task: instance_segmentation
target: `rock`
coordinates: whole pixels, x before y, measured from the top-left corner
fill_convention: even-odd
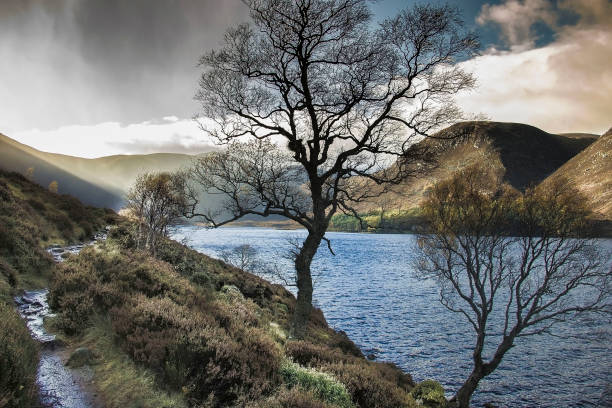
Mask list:
[[[45,349],[50,350],[54,350],[61,349],[65,347],[65,342],[62,340],[55,337],[54,337],[42,342],[42,347]]]
[[[67,365],[73,368],[76,368],[92,364],[95,359],[94,355],[88,348],[84,347],[80,347],[75,350],[71,355],[68,360],[66,365]]]

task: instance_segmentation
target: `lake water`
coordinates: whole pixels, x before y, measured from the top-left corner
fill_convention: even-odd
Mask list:
[[[331,241],[335,257],[322,245],[311,268],[320,274],[315,283],[315,304],[323,310],[328,322],[333,328],[344,331],[367,354],[374,353],[377,360],[394,362],[419,381],[432,378],[442,383],[450,397],[469,373],[474,332],[461,316],[451,313],[440,304],[435,282],[418,280],[411,271],[411,255],[415,240],[413,235],[331,233],[326,235]],[[497,370],[480,383],[473,400],[474,407],[488,402],[509,407],[580,407],[597,406],[603,392],[612,382],[612,320],[608,317],[584,318],[559,326],[557,332],[562,337],[536,336],[518,339],[516,346],[507,353]],[[292,265],[282,257],[291,247],[291,240],[305,236],[305,231],[292,231],[257,228],[224,228],[213,230],[183,225],[172,232],[172,237],[207,255],[218,257],[222,251],[247,243],[257,249],[262,260],[275,263],[284,270],[291,271]],[[607,248],[612,247],[612,240],[599,240]]]

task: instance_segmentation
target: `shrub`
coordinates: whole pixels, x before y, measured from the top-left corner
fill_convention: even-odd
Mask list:
[[[312,391],[303,390],[297,387],[295,387],[290,389],[282,388],[274,395],[264,400],[253,402],[246,406],[246,408],[333,408],[333,406],[317,398]]]
[[[28,205],[33,209],[40,212],[44,211],[46,208],[45,204],[39,200],[35,198],[31,198],[27,200]]]
[[[396,408],[414,406],[414,402],[407,392],[403,390],[396,384],[382,377],[380,372],[375,365],[362,361],[357,361],[346,363],[341,362],[325,365],[323,369],[334,374],[338,380],[345,385],[353,400],[359,407],[368,408]]]
[[[38,363],[38,351],[36,342],[32,339],[24,323],[11,305],[0,302],[0,407],[29,408],[37,404],[36,372]]]
[[[300,341],[290,341],[285,346],[285,351],[287,356],[292,358],[297,363],[304,366],[317,366],[323,363],[333,363],[350,359],[347,355],[343,354],[340,350],[330,348],[324,345],[311,343],[306,341],[298,340]]]
[[[440,383],[433,380],[426,380],[416,385],[411,393],[412,397],[426,407],[435,408],[443,408],[447,406],[447,401],[444,394],[444,390]]]
[[[54,212],[50,214],[48,216],[49,221],[53,223],[57,229],[61,232],[63,236],[67,238],[71,238],[73,230],[72,220],[64,214],[60,212]]]
[[[179,305],[167,298],[147,298],[139,295],[133,305],[112,310],[113,329],[123,341],[125,349],[136,360],[163,374],[164,382],[174,389],[183,388],[189,397],[199,401],[206,400],[210,395],[214,406],[229,406],[241,398],[245,401],[269,392],[274,384],[280,353],[275,343],[259,329],[245,328],[232,336],[215,321],[212,314],[207,314]]]
[[[64,211],[70,215],[71,219],[78,223],[89,218],[89,214],[86,207],[76,198],[69,195],[63,194],[58,199],[58,208]]]
[[[353,407],[353,404],[345,386],[329,374],[317,371],[311,368],[306,368],[290,361],[285,361],[280,368],[280,374],[283,381],[289,388],[298,387],[304,390],[311,392],[318,398],[326,402],[339,407]]]
[[[0,275],[1,275],[5,276],[10,286],[14,287],[17,283],[17,274],[13,268],[7,263],[2,259],[0,257]]]
[[[4,222],[3,216],[0,220],[0,248],[9,253],[13,251],[14,247],[14,237],[9,229],[8,224]]]

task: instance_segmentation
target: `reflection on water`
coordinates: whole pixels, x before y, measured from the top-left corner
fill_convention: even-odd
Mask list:
[[[420,381],[430,377],[440,381],[450,396],[468,375],[470,367],[473,331],[461,317],[446,310],[439,302],[436,283],[420,281],[414,277],[410,268],[414,237],[410,235],[329,233],[336,256],[332,256],[325,247],[321,247],[312,268],[321,274],[315,286],[315,304],[323,310],[330,326],[346,332],[367,354],[374,354],[378,360],[393,361]],[[599,317],[582,319],[560,326],[556,333],[562,337],[538,336],[519,339],[517,346],[507,353],[500,367],[481,383],[473,401],[475,407],[487,402],[510,407],[571,407],[598,406],[597,402],[612,379],[612,322],[609,318]],[[173,231],[173,239],[184,241],[195,249],[210,256],[218,256],[222,251],[245,243],[256,248],[264,259],[290,271],[292,266],[281,255],[290,249],[290,238],[306,235],[304,231],[287,231],[258,228],[225,228],[210,230],[184,225]],[[612,240],[601,240],[602,244],[611,247]]]

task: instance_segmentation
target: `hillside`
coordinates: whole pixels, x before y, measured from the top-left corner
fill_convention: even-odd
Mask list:
[[[96,395],[97,407],[186,407],[314,408],[417,407],[415,400],[425,394],[439,400],[444,394],[439,384],[429,381],[415,386],[410,376],[391,364],[368,361],[346,335],[329,328],[320,309],[313,309],[307,338],[298,342],[288,336],[290,318],[295,306],[295,297],[284,288],[199,253],[173,241],[164,240],[158,249],[156,258],[134,248],[133,228],[128,222],[110,211],[84,206],[73,197],[51,193],[18,174],[0,171],[0,368],[0,406],[37,407],[36,370],[39,356],[55,353],[68,367],[87,366],[87,386]],[[49,301],[55,315],[45,320],[45,328],[60,337],[46,348],[32,340],[23,321],[16,312],[12,298],[23,290],[49,287]],[[84,249],[78,255],[66,253],[64,263],[55,264],[44,249],[47,245],[68,243],[88,238],[88,233],[108,224],[112,225],[107,239]]]
[[[475,162],[487,163],[498,171],[504,173],[504,180],[517,189],[522,190],[531,185],[536,185],[596,140],[597,135],[579,134],[556,135],[547,133],[535,127],[523,124],[482,121],[461,122],[441,131],[435,135],[437,139],[427,139],[422,142],[430,145],[436,153],[437,161],[437,168],[416,178],[406,180],[392,192],[370,202],[361,204],[357,207],[361,213],[371,213],[392,210],[402,210],[407,211],[418,207],[429,188],[438,181],[448,178],[452,173]]]
[[[100,207],[108,207],[116,210],[121,207],[125,193],[134,181],[137,175],[143,172],[158,171],[174,171],[190,165],[193,156],[182,154],[161,153],[144,155],[116,155],[93,159],[87,159],[64,155],[43,152],[18,142],[0,133],[0,166],[6,170],[25,174],[28,168],[34,168],[33,180],[43,186],[47,186],[53,180],[58,182],[60,192],[72,195],[88,204]]]
[[[19,143],[5,136],[0,133],[0,169],[8,171],[14,171],[21,174],[26,174],[28,168],[34,168],[33,181],[43,186],[47,186],[53,181],[57,181],[59,185],[59,191],[82,199],[85,203],[102,207],[116,208],[121,199],[119,190],[104,187],[84,178],[81,174],[60,167],[59,163],[55,163],[55,155],[42,152]]]
[[[565,178],[574,187],[583,192],[589,201],[589,206],[594,212],[598,218],[612,220],[612,128],[588,147],[567,162],[543,181],[543,184],[548,184],[559,178]]]
[[[63,245],[69,243],[89,239],[96,232],[114,219],[113,213],[101,209],[86,207],[73,197],[51,193],[38,185],[29,181],[19,174],[0,171],[0,407],[38,407],[37,398],[36,372],[38,364],[38,344],[33,341],[24,323],[15,310],[12,298],[21,290],[47,286],[55,268],[53,262],[43,247],[54,244]]]

